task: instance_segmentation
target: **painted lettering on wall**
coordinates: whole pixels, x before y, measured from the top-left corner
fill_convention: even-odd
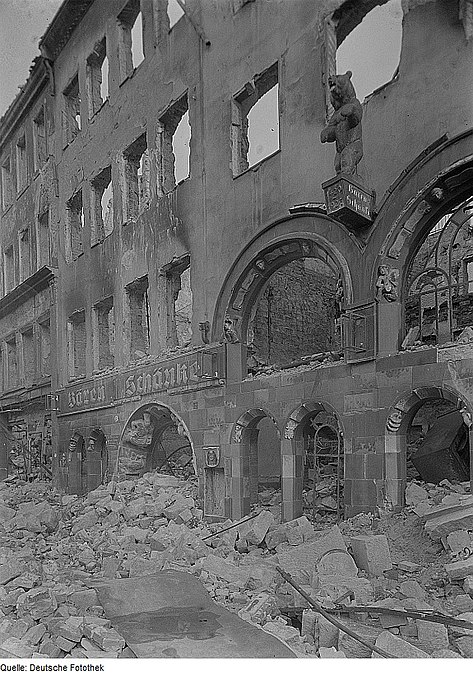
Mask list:
[[[198,371],[199,372],[198,360],[182,363],[166,364],[168,367],[156,367],[133,373],[127,376],[123,383],[122,398],[128,398],[137,395],[142,395],[188,385],[199,381]]]

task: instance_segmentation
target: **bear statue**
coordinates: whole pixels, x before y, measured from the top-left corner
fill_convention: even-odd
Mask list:
[[[332,115],[327,125],[321,132],[321,143],[336,142],[335,168],[337,175],[341,173],[351,175],[356,174],[356,168],[363,155],[361,120],[363,111],[360,101],[356,98],[356,94],[351,80],[352,72],[348,71],[344,74],[329,76],[330,97],[332,105],[335,111]]]

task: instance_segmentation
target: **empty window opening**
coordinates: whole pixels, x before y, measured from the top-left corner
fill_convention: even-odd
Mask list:
[[[63,93],[64,99],[63,124],[64,146],[73,141],[81,129],[81,117],[80,110],[81,102],[79,88],[78,76],[76,75]]]
[[[167,267],[166,276],[168,300],[167,305],[168,323],[167,340],[168,346],[185,346],[191,343],[192,337],[192,295],[190,275],[190,260],[188,255],[182,260]]]
[[[12,202],[13,194],[13,180],[11,162],[10,155],[3,160],[1,167],[2,193],[2,207],[4,211]]]
[[[32,272],[32,267],[31,263],[32,259],[31,250],[32,245],[30,228],[26,227],[19,231],[19,262],[20,282],[29,277]]]
[[[48,377],[51,373],[51,350],[50,327],[50,320],[48,319],[40,323],[39,324],[40,360],[39,367],[40,373],[42,377]]]
[[[87,86],[88,96],[89,118],[91,118],[101,107],[108,97],[108,89],[109,85],[108,80],[109,64],[106,49],[106,39],[104,38],[94,46],[94,50],[87,60]]]
[[[128,301],[128,310],[129,318],[128,322],[129,332],[130,360],[136,360],[144,357],[149,354],[150,346],[150,312],[148,296],[148,277],[145,276],[128,285],[126,290]]]
[[[19,373],[18,362],[17,345],[16,338],[14,337],[11,339],[6,341],[7,363],[7,385],[10,390],[18,386],[19,382]]]
[[[82,192],[80,189],[67,204],[66,233],[66,261],[70,262],[77,259],[83,252],[84,213],[82,201]]]
[[[49,209],[38,217],[37,236],[37,252],[38,268],[45,266],[50,264],[50,218]]]
[[[84,376],[86,373],[86,334],[85,311],[78,311],[71,316],[68,322],[69,367],[69,374],[71,378]]]
[[[453,482],[470,481],[470,470],[469,433],[461,414],[453,402],[439,398],[425,401],[415,414],[407,430],[407,447],[406,458],[408,479],[418,479],[437,484],[446,479]]]
[[[358,99],[362,101],[368,95],[392,79],[396,72],[399,64],[402,38],[402,15],[401,0],[392,0],[381,2],[364,16],[366,11],[358,0],[349,0],[333,14],[337,39],[336,66],[336,73],[344,73],[349,70],[353,72],[352,80]]]
[[[17,285],[16,272],[16,268],[14,256],[14,249],[12,245],[5,250],[4,255],[4,284],[5,292],[7,293],[11,290]]]
[[[103,370],[114,367],[114,356],[115,326],[113,300],[112,296],[98,303],[94,307],[94,366],[95,370]]]
[[[305,424],[302,430],[304,450],[303,509],[306,515],[314,522],[335,522],[343,516],[344,496],[344,459],[343,436],[336,416],[330,412],[320,411],[310,417]]]
[[[336,328],[336,303],[337,273],[319,258],[303,258],[292,261],[274,273],[268,280],[254,309],[248,333],[249,358],[248,363],[250,371],[256,371],[260,368],[270,365],[286,365],[312,355],[340,349],[339,338]]]
[[[244,90],[232,100],[232,156],[233,172],[235,176],[279,150],[279,108],[278,65],[274,64],[271,68],[255,78],[253,82],[246,84]]]
[[[169,22],[169,28],[171,29],[181,18],[185,13],[183,9],[177,0],[168,0],[167,5],[167,11]],[[182,4],[186,4],[183,1]]]
[[[27,165],[26,144],[25,135],[22,135],[18,140],[16,146],[16,153],[17,191],[19,192],[26,186],[27,182]]]
[[[31,385],[34,381],[36,372],[35,353],[35,345],[33,329],[31,329],[22,333],[23,370],[24,380],[26,385]]]
[[[471,211],[473,200],[470,198],[432,224],[432,227],[412,260],[408,273],[407,296],[405,300],[406,339],[409,343],[440,344],[458,339],[466,329],[473,326],[473,267],[471,263],[473,254],[472,219]]]
[[[110,166],[105,169],[93,179],[92,184],[93,205],[91,241],[92,245],[101,241],[113,231],[113,192],[111,176],[111,168]]]
[[[33,130],[34,162],[34,170],[37,171],[43,166],[47,158],[47,140],[45,118],[45,111],[43,105],[33,121]]]
[[[119,50],[119,59],[121,80],[125,80],[144,59],[143,28],[143,20],[139,0],[131,0],[122,11],[118,17],[120,29]]]
[[[159,132],[158,138],[159,148],[158,187],[160,194],[165,194],[171,192],[179,182],[189,177],[190,165],[190,152],[191,130],[188,111],[188,99],[186,94],[173,104],[160,119],[158,128]]]
[[[271,418],[265,416],[258,424],[256,430],[256,443],[252,445],[252,452],[250,452],[250,478],[251,502],[260,505],[266,510],[270,510],[279,522],[280,516],[281,490],[281,463],[280,434],[275,424]]]
[[[150,168],[149,155],[147,148],[146,134],[142,134],[124,153],[125,193],[125,208],[124,221],[135,220],[143,209],[149,202],[149,172]]]

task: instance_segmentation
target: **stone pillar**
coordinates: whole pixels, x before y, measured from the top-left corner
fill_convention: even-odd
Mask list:
[[[242,437],[238,440],[234,439],[227,447],[228,456],[224,459],[226,488],[225,507],[225,515],[235,520],[241,518],[250,513],[250,461],[249,450],[250,446],[245,437],[245,430],[243,430]]]
[[[281,483],[282,491],[281,518],[283,522],[289,521],[301,516],[303,511],[302,496],[303,474],[303,451],[304,453],[303,439],[297,440],[285,438],[281,440]]]
[[[259,429],[257,428],[246,429],[244,433],[245,442],[247,442],[249,446],[248,450],[249,454],[249,480],[250,500],[251,504],[256,504],[258,501],[259,467],[258,462],[258,443]]]
[[[226,376],[227,383],[240,382],[246,377],[247,371],[247,349],[246,344],[240,343],[225,343]]]
[[[402,433],[390,433],[388,432],[385,437],[385,465],[386,487],[386,498],[391,504],[394,510],[400,510],[404,505],[404,498],[407,479],[407,465],[406,461],[407,435]]]
[[[7,477],[8,473],[8,463],[10,444],[8,437],[7,415],[1,415],[0,418],[0,481]]]
[[[398,353],[399,349],[399,345],[401,322],[401,304],[398,302],[381,302],[377,304],[378,326],[378,356],[383,357]]]

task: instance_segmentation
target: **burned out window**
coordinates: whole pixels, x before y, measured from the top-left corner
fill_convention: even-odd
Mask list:
[[[6,341],[6,354],[7,376],[7,389],[15,389],[19,384],[19,371],[18,356],[16,335]]]
[[[93,245],[101,241],[113,231],[113,192],[111,172],[111,165],[99,173],[92,181],[92,212],[91,235],[91,244]]]
[[[11,160],[10,156],[6,156],[2,162],[1,167],[1,176],[2,198],[2,207],[4,211],[12,203],[13,197],[13,178],[12,171]]]
[[[94,324],[93,328],[94,334],[94,370],[101,371],[109,368],[113,368],[114,363],[115,325],[113,299],[114,298],[110,297],[96,304],[93,309],[93,316]]]
[[[33,328],[23,332],[21,336],[22,340],[23,366],[23,377],[26,385],[31,385],[34,381],[36,373],[35,344],[33,329]]]
[[[48,209],[38,217],[37,228],[37,264],[38,268],[45,266],[50,264],[50,213]]]
[[[189,176],[190,162],[190,150],[191,128],[189,122],[188,99],[187,93],[173,104],[159,120],[158,131],[158,191],[161,195],[171,192],[177,184]]]
[[[69,374],[70,378],[80,377],[86,375],[86,358],[87,348],[85,311],[81,310],[76,312],[69,318],[67,327],[68,331],[68,352]]]
[[[4,283],[5,293],[7,293],[14,288],[17,284],[17,279],[15,259],[13,246],[10,246],[5,250],[4,255]]]
[[[36,171],[42,167],[46,160],[48,155],[45,113],[45,108],[42,106],[33,121],[34,169]]]
[[[121,81],[125,80],[144,59],[143,24],[143,19],[140,7],[140,0],[130,0],[124,8],[118,17],[118,22],[120,31],[119,38],[119,57],[120,77]]]
[[[81,100],[80,96],[78,76],[76,75],[64,91],[63,94],[63,144],[65,146],[75,139],[82,127],[80,106],[81,108]]]
[[[129,352],[129,357],[131,361],[137,360],[144,357],[149,354],[150,348],[150,311],[148,293],[148,277],[144,276],[137,280],[126,286],[126,294],[127,298],[126,309],[128,315],[127,319]]]
[[[51,347],[50,324],[50,319],[48,318],[38,323],[39,337],[39,372],[42,377],[48,377],[51,373]]]
[[[190,273],[190,260],[189,256],[184,256],[183,258],[170,264],[165,268],[167,296],[167,346],[185,346],[191,343],[192,335],[192,295]]]
[[[324,58],[324,77],[326,96],[327,117],[333,113],[328,80],[331,75],[342,74],[349,70],[353,72],[352,80],[358,99],[362,101],[367,96],[391,80],[397,72],[400,55],[402,35],[402,14],[401,0],[347,0],[325,21]]]
[[[102,106],[109,96],[109,83],[108,79],[109,73],[109,62],[107,52],[106,38],[105,37],[95,45],[93,53],[87,58],[87,88],[88,102],[89,118],[92,118]]]
[[[406,335],[409,343],[438,344],[456,340],[466,328],[473,327],[472,262],[473,256],[473,201],[471,198],[443,216],[434,223],[414,257],[410,266],[408,274],[407,292],[404,304]]]
[[[19,262],[20,282],[29,277],[32,273],[32,237],[31,228],[25,227],[20,230],[18,235],[19,241]]]
[[[150,195],[149,184],[149,176],[150,168],[149,155],[147,147],[146,134],[142,134],[135,142],[131,144],[123,154],[124,174],[124,182],[125,186],[124,195],[124,222],[135,220],[143,209],[148,204]]]
[[[17,192],[21,192],[27,184],[27,164],[26,141],[24,133],[17,141],[16,146],[16,178]]]
[[[274,65],[256,78],[251,82],[247,83],[244,88],[232,101],[232,120],[231,124],[232,160],[233,175],[237,176],[252,166],[279,150],[279,108],[278,63]]]
[[[82,190],[80,190],[67,202],[66,209],[66,258],[67,262],[71,262],[77,259],[83,252],[84,220],[84,213],[82,199]]]
[[[338,272],[321,259],[313,257],[304,257],[292,261],[281,267],[271,275],[263,288],[258,301],[253,308],[248,333],[249,368],[256,371],[269,365],[287,365],[310,356],[340,350],[340,340],[336,328],[336,299]]]

